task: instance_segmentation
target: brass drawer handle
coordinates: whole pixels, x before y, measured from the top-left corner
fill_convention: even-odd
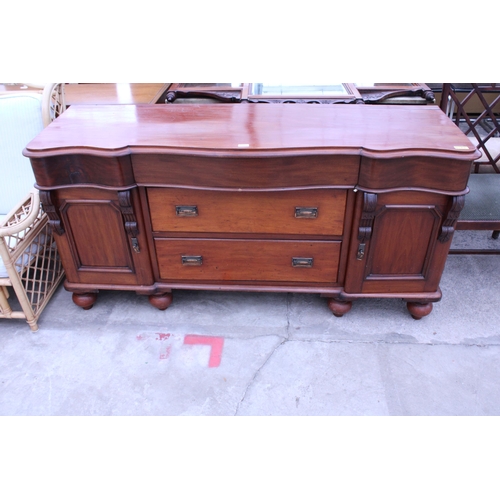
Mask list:
[[[203,264],[203,260],[202,256],[192,256],[188,255],[190,256],[181,256],[181,259],[182,265],[187,266],[200,266]]]
[[[177,206],[176,204],[176,215],[180,217],[194,217],[198,216],[198,213],[197,206]]]
[[[292,257],[292,267],[311,268],[313,267],[313,258],[296,257]]]
[[[317,218],[318,214],[318,208],[316,207],[295,207],[295,217],[298,218]]]

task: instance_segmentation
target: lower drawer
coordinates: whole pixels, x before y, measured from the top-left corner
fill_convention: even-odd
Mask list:
[[[326,283],[335,283],[337,280],[341,243],[321,241],[272,241],[232,239],[221,240],[203,239],[173,239],[164,238],[155,240],[155,243],[160,279],[164,280],[213,281],[228,281]]]

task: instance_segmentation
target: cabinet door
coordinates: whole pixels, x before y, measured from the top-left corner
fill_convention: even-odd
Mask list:
[[[455,198],[438,194],[406,191],[400,192],[378,194],[359,192],[357,197],[356,210],[349,254],[345,288],[346,293],[400,294],[437,291],[451,242],[451,237],[460,209],[461,197]]]
[[[42,200],[50,218],[65,271],[69,282],[76,283],[118,285],[147,285],[153,282],[147,242],[137,190],[115,191],[86,188],[69,188],[43,193]]]

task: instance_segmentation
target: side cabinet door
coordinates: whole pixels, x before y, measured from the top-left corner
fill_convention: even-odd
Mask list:
[[[49,216],[68,281],[72,283],[131,285],[143,285],[152,284],[153,280],[145,231],[137,190],[117,191],[95,189],[69,188],[56,191],[43,192],[42,199],[43,205]]]
[[[413,192],[399,192],[378,194],[359,192],[357,201],[349,254],[345,288],[346,293],[412,293],[437,291],[448,253],[455,224],[459,214],[463,197],[452,197],[433,193]]]

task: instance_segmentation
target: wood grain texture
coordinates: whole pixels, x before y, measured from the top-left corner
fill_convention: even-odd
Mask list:
[[[220,157],[293,156],[300,154],[352,154],[375,158],[397,158],[411,156],[435,156],[453,159],[473,159],[479,156],[471,143],[437,106],[392,106],[388,105],[366,106],[351,105],[321,106],[302,104],[245,105],[235,104],[197,105],[170,105],[72,106],[27,146],[25,153],[28,157],[46,156],[50,154],[91,153],[100,156],[115,156],[133,153],[170,153]]]
[[[55,235],[67,277],[66,288],[78,295],[75,302],[85,307],[94,301],[98,289],[129,290],[152,296],[149,302],[162,310],[170,305],[174,288],[223,290],[315,292],[330,297],[329,307],[336,316],[348,312],[352,300],[364,297],[401,297],[409,302],[409,311],[416,319],[430,313],[433,301],[441,299],[439,285],[461,204],[456,202],[465,192],[472,161],[479,155],[467,138],[437,107],[278,104],[258,105],[249,104],[187,105],[146,106],[72,106],[27,146],[24,152],[31,159],[38,185],[47,189],[42,199],[59,234]],[[295,209],[317,210],[317,218],[295,218]]]
[[[384,191],[398,189],[416,189],[440,191],[449,194],[465,191],[467,187],[467,182],[470,172],[464,168],[463,162],[455,159],[447,159],[440,157],[432,158],[415,156],[409,158],[405,157],[388,159],[362,158],[361,163],[358,185],[360,189],[367,191]]]
[[[130,156],[107,158],[89,155],[62,155],[49,158],[33,158],[31,162],[39,189],[44,189],[86,184],[115,188],[121,188],[135,185]]]
[[[444,243],[438,240],[441,225],[451,201],[450,197],[426,192],[403,192],[385,193],[377,195],[377,204],[374,211],[372,237],[366,242],[365,255],[361,260],[357,253],[355,236],[358,232],[354,224],[345,288],[347,293],[404,293],[433,292],[437,289],[444,266],[451,241]],[[363,213],[363,193],[358,193],[357,214]],[[362,220],[359,215],[355,215],[355,220]]]
[[[277,241],[219,240],[193,239],[155,239],[155,245],[160,271],[160,275],[163,280],[218,281],[224,282],[233,281],[275,282],[318,283],[336,283],[341,243],[337,242],[309,241]],[[313,268],[292,268],[292,257],[314,258]],[[183,266],[180,258],[184,256],[201,256],[203,265],[195,266]]]
[[[107,283],[118,286],[131,285],[152,285],[153,278],[148,249],[148,244],[142,218],[142,212],[136,190],[131,190],[130,201],[137,223],[138,232],[137,238],[142,251],[138,253],[134,252],[125,226],[126,222],[121,211],[117,192],[105,190],[79,187],[54,190],[51,197],[56,206],[66,232],[62,235],[54,234],[68,282],[73,283]]]
[[[263,157],[239,156],[235,158],[227,157],[197,156],[166,154],[149,154],[141,155],[133,154],[132,161],[134,174],[137,184],[151,186],[171,186],[222,189],[238,191],[263,190],[271,190],[276,188],[289,189],[320,186],[339,187],[354,187],[358,181],[359,157],[354,155],[323,156],[314,154],[293,156]]]
[[[207,232],[220,233],[254,233],[341,236],[343,232],[346,198],[346,190],[310,190],[275,192],[233,192],[193,190],[187,189],[148,188],[148,197],[153,231],[175,231],[193,233]],[[318,209],[317,218],[296,218],[295,209],[300,207],[309,207]],[[196,206],[198,215],[193,217],[181,217],[176,214],[176,206]]]

